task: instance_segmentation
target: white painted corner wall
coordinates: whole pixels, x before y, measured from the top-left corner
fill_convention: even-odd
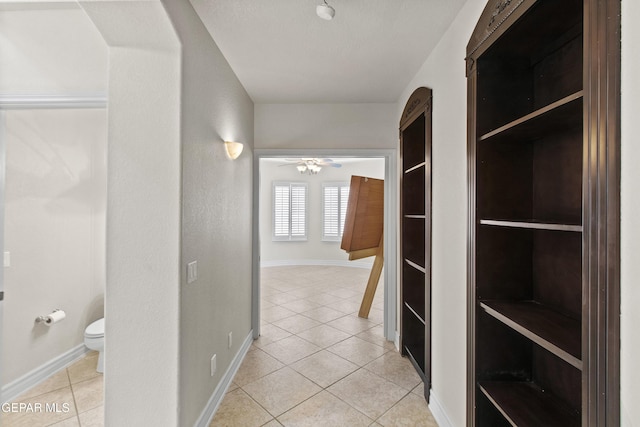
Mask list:
[[[438,419],[439,424],[463,427],[466,422],[466,304],[467,190],[466,105],[467,97],[464,59],[468,40],[485,5],[486,0],[469,0],[462,8],[453,22],[402,95],[397,106],[396,114],[399,118],[407,101],[414,90],[423,85],[433,90],[432,167],[432,391],[441,413],[446,414],[448,420]]]
[[[160,1],[135,1],[97,2],[80,0],[80,4],[101,33],[109,48],[109,83],[107,265],[105,348],[105,426],[140,425],[178,425],[180,291],[181,173],[180,107],[181,103],[181,46],[165,10]]]

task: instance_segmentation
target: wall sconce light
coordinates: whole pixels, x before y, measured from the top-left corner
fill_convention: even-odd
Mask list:
[[[239,157],[243,150],[243,144],[239,142],[225,141],[224,143],[228,157],[233,160],[237,159]]]

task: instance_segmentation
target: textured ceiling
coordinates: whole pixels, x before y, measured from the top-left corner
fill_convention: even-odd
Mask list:
[[[396,102],[402,91],[413,77],[445,31],[465,0],[327,0],[336,10],[336,17],[330,22],[316,17],[315,8],[322,0],[190,0],[208,30],[255,103],[351,103]]]

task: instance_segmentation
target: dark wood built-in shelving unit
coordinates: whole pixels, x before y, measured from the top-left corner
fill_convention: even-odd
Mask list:
[[[401,352],[410,359],[423,381],[425,397],[428,401],[431,383],[431,318],[430,314],[431,278],[431,131],[432,90],[425,88],[418,88],[411,96],[407,103],[400,122],[400,141],[402,170],[401,177],[401,257],[402,261],[401,276]]]
[[[468,302],[468,426],[619,426],[619,63],[619,0],[490,0],[487,5],[467,45],[469,192]]]

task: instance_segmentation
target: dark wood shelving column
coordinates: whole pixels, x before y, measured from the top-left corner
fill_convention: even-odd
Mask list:
[[[432,90],[425,88],[418,88],[411,96],[407,103],[400,122],[401,174],[401,257],[402,261],[401,276],[401,353],[409,358],[424,382],[424,395],[428,402],[431,383],[431,284],[431,126]]]
[[[619,131],[619,0],[490,0],[487,5],[467,46],[469,191],[468,308],[468,426],[494,427],[521,426],[619,426]],[[613,132],[597,130],[602,125]]]

